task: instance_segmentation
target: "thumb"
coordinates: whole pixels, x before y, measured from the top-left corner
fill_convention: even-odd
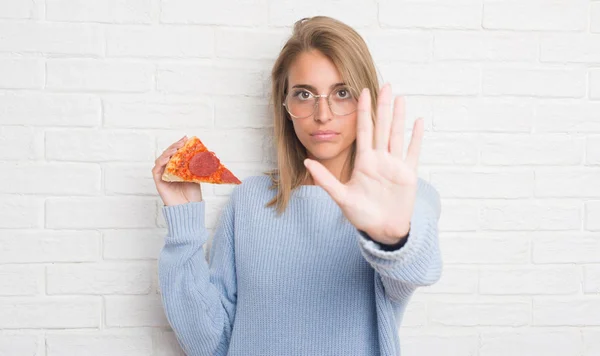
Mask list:
[[[316,184],[320,186],[339,204],[341,204],[345,195],[346,191],[346,186],[341,183],[332,173],[319,162],[308,158],[304,160],[304,164],[307,169],[310,173],[314,180]]]

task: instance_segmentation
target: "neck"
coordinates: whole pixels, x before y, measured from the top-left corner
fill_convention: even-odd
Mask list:
[[[349,152],[344,152],[339,155],[333,158],[324,160],[318,159],[309,153],[308,158],[318,161],[320,163],[336,177],[340,182],[345,183],[349,180],[351,175],[350,168],[350,163],[349,161],[350,157]],[[306,183],[308,185],[313,185],[315,184],[314,180],[310,174]]]

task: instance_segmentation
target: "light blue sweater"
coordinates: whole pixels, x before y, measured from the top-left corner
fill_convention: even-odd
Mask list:
[[[400,355],[398,328],[407,304],[416,287],[434,283],[440,278],[442,266],[438,242],[438,223],[441,211],[439,194],[433,186],[419,177],[416,204],[406,245],[395,251],[383,251],[378,244],[356,229],[344,216],[339,207],[321,187],[314,185],[303,185],[294,190],[286,212],[278,218],[274,209],[263,207],[275,195],[275,190],[269,190],[270,180],[267,176],[255,176],[244,179],[233,191],[220,217],[209,254],[209,264],[204,257],[203,246],[209,237],[205,224],[205,202],[197,202],[162,208],[168,225],[168,234],[159,258],[159,280],[165,313],[184,351],[189,355],[275,356],[300,355]]]

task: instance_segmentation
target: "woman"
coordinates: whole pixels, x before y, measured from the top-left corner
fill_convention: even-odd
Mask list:
[[[371,56],[362,38],[353,29],[331,18],[319,16],[296,22],[292,35],[283,48],[272,70],[272,103],[277,151],[277,168],[263,176],[249,177],[235,188],[223,210],[215,232],[208,265],[203,256],[203,245],[210,236],[204,225],[205,206],[198,183],[164,183],[160,177],[169,158],[185,142],[185,138],[173,144],[157,160],[152,173],[165,206],[163,210],[168,226],[168,233],[159,260],[159,278],[166,315],[184,351],[190,355],[399,355],[398,326],[410,297],[418,286],[429,285],[439,280],[442,265],[438,244],[437,226],[441,210],[439,196],[435,188],[417,176],[418,159],[423,132],[422,118],[416,121],[405,159],[403,155],[404,108],[402,99],[396,98],[392,117],[390,111],[391,87],[385,84],[373,99],[369,93],[376,93],[379,86]]]

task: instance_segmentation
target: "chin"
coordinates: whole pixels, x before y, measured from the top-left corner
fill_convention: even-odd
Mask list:
[[[308,149],[308,150],[315,159],[323,161],[332,159],[340,155],[342,151],[340,147],[312,147]]]

